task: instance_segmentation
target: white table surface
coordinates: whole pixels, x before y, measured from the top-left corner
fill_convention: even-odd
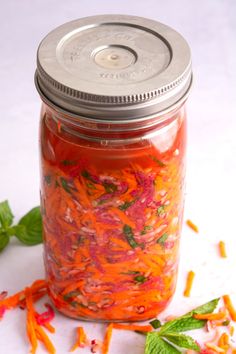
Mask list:
[[[13,209],[16,221],[32,207],[39,204],[38,140],[38,121],[40,106],[40,100],[34,86],[35,57],[38,43],[53,28],[63,23],[79,17],[105,13],[125,13],[153,18],[170,25],[183,34],[188,41],[192,49],[194,73],[194,86],[188,104],[188,164],[185,218],[191,218],[200,227],[200,234],[195,234],[184,225],[181,246],[181,259],[177,291],[173,301],[161,318],[169,314],[181,314],[193,307],[228,292],[236,305],[236,283],[235,279],[236,263],[236,190],[235,186],[236,174],[236,41],[236,2],[232,0],[191,0],[145,0],[108,1],[63,0],[2,0],[0,10],[0,27],[1,31],[0,50],[0,200],[8,199]],[[29,248],[13,241],[0,256],[0,290],[7,290],[11,293],[17,292],[36,279],[44,276],[41,245]],[[7,312],[0,326],[0,354],[24,354],[30,352],[25,329],[25,311],[15,310]],[[116,331],[113,336],[110,354],[144,354],[144,337],[134,333]],[[57,314],[54,322],[57,332],[51,336],[59,354],[67,353],[74,339],[74,330],[80,323]],[[82,323],[90,338],[103,339],[105,326],[100,324]],[[190,299],[182,296],[187,272],[191,269],[197,273]],[[220,239],[226,240],[228,259],[219,258],[217,244]],[[201,340],[205,339],[203,330],[195,334]],[[46,353],[41,346],[37,353]],[[83,354],[89,353],[89,349],[83,349]]]

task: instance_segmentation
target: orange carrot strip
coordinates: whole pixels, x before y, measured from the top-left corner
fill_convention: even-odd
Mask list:
[[[114,330],[115,329],[128,330],[132,331],[147,332],[152,332],[153,330],[152,326],[150,325],[140,325],[128,324],[130,325],[115,323],[113,325]]]
[[[26,288],[25,291],[26,300],[27,318],[27,325],[26,323],[27,333],[28,337],[31,344],[31,353],[34,354],[36,351],[38,345],[37,341],[37,337],[34,324],[35,321],[33,309],[33,304],[31,290],[30,288]]]
[[[222,333],[218,341],[218,346],[223,349],[228,349],[229,345],[229,338],[228,334],[224,333]]]
[[[11,309],[17,307],[21,302],[25,300],[25,290],[23,290],[13,295],[8,297],[1,301],[0,302],[0,306],[4,306],[8,309]],[[47,283],[43,280],[38,280],[34,282],[30,287],[32,294],[33,298],[36,297],[37,292],[38,292],[42,291],[46,286],[47,288]],[[42,293],[39,293],[37,294],[41,294]],[[34,300],[37,301],[37,300],[38,299]],[[40,297],[41,295],[40,296],[38,295]]]
[[[78,327],[77,330],[77,338],[75,343],[71,349],[70,352],[72,352],[78,348],[78,347],[83,348],[85,345],[87,341],[87,337],[84,331],[83,327]]]
[[[225,243],[224,241],[220,241],[218,244],[219,252],[221,257],[223,258],[227,258],[226,247],[225,248]]]
[[[229,295],[225,295],[224,294],[223,299],[225,306],[229,312],[230,315],[233,321],[236,321],[236,312],[235,308],[234,308],[231,300]]]
[[[216,352],[219,353],[225,353],[225,350],[216,345],[213,344],[208,342],[209,343],[205,343],[205,346],[210,349],[211,349]]]
[[[49,323],[45,323],[43,326],[51,333],[55,333],[55,328]]]
[[[36,330],[37,338],[41,341],[42,341],[49,354],[55,354],[56,352],[55,348],[47,335],[44,331],[40,326],[36,324]]]
[[[199,232],[199,230],[197,226],[190,220],[188,219],[186,222],[186,223],[191,229],[197,233]]]
[[[195,275],[196,274],[192,271],[189,271],[188,275],[187,276],[186,286],[184,292],[184,296],[186,297],[190,297],[191,290],[192,288],[193,282]]]
[[[110,343],[112,334],[113,327],[113,323],[110,323],[107,327],[105,335],[103,344],[102,349],[102,354],[108,354],[109,348]]]
[[[229,330],[230,332],[230,336],[233,336],[234,334],[234,330],[236,329],[232,326],[231,325]]]
[[[226,317],[226,313],[222,312],[218,312],[220,313],[215,313],[211,314],[213,313],[201,314],[194,314],[193,317],[200,320],[221,320],[225,318]]]
[[[33,291],[34,291],[40,287],[41,287],[40,283],[38,281],[34,283],[33,283],[31,287],[32,288],[26,288],[24,294],[25,292],[25,298],[27,313],[27,332],[31,345],[31,353],[33,354],[36,352],[37,346],[37,339],[38,339],[43,342],[48,352],[48,353],[53,354],[56,352],[54,347],[50,340],[44,331],[37,323],[35,317],[35,312],[33,302]]]

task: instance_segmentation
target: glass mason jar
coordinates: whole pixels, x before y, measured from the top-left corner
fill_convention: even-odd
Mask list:
[[[91,17],[70,22],[52,31],[39,45],[35,82],[43,102],[41,113],[41,204],[43,217],[45,266],[50,296],[57,309],[69,316],[80,319],[104,321],[134,321],[152,319],[165,308],[174,294],[178,268],[179,244],[183,214],[184,192],[186,131],[185,103],[192,81],[190,50],[185,40],[174,30],[155,21],[129,16],[104,15]]]

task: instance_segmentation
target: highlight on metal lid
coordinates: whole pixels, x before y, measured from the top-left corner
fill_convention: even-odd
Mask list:
[[[76,20],[65,24],[52,31],[44,38],[39,46],[37,56],[37,67],[35,79],[37,89],[43,98],[64,110],[83,116],[101,119],[128,120],[152,115],[165,110],[185,100],[189,91],[192,79],[191,56],[188,44],[180,34],[168,26],[150,19],[125,15],[101,15]]]

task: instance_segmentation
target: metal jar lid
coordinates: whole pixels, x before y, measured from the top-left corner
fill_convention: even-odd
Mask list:
[[[130,120],[159,113],[170,108],[186,99],[192,81],[191,54],[188,44],[180,34],[171,28],[153,20],[138,17],[123,15],[103,15],[84,18],[67,23],[55,29],[44,38],[39,46],[37,56],[37,67],[35,79],[37,89],[43,98],[62,109],[76,114],[99,119]]]

